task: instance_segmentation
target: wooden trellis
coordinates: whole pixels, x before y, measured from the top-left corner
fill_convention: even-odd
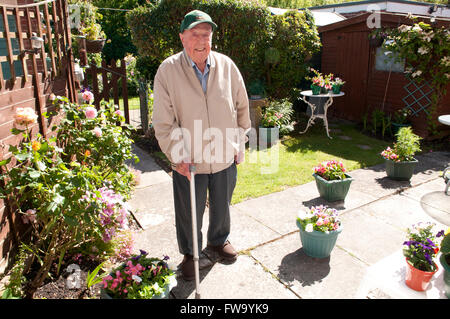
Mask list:
[[[68,98],[75,101],[76,97],[73,76],[72,63],[69,63],[72,59],[70,30],[68,26],[67,0],[47,0],[39,2],[20,5],[6,4],[0,4],[0,91],[13,87],[15,82],[19,80],[28,81],[27,75],[35,75],[41,72],[43,81],[49,77],[53,80],[61,71],[66,71],[67,78],[69,85]],[[44,39],[44,44],[38,52],[34,53],[26,50],[31,50],[31,37],[34,35]]]

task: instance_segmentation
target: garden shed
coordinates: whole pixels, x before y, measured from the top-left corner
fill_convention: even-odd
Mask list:
[[[343,88],[345,96],[336,99],[329,111],[334,116],[355,121],[361,121],[364,116],[371,113],[375,108],[389,114],[404,107],[410,108],[413,113],[411,120],[415,132],[423,137],[428,137],[427,124],[427,117],[431,100],[432,88],[426,83],[417,84],[412,78],[406,77],[404,73],[404,65],[390,61],[386,62],[387,53],[382,50],[380,43],[369,42],[369,35],[374,29],[370,27],[374,14],[378,15],[380,28],[389,28],[413,24],[406,14],[387,12],[366,12],[348,18],[342,21],[323,26],[318,29],[322,39],[321,72],[325,74],[332,73],[344,79],[346,83]],[[434,115],[438,126],[437,116],[450,113],[450,94],[446,94],[440,102]],[[426,23],[431,23],[438,27],[445,26],[447,29],[450,25],[450,19],[445,18],[428,16],[418,18]],[[450,92],[449,86],[446,92]]]
[[[66,96],[72,101],[76,101],[76,86],[73,73],[73,63],[68,11],[68,5],[66,0],[48,0],[36,2],[32,0],[3,0],[0,6],[0,118],[1,161],[11,157],[9,146],[18,144],[22,135],[12,135],[11,130],[14,126],[14,115],[18,108],[31,107],[38,115],[37,123],[31,127],[32,134],[40,134],[47,137],[51,136],[51,128],[58,118],[45,118],[42,114],[52,110],[52,104],[48,97],[52,94]],[[26,225],[0,200],[0,274],[7,267],[8,254],[18,242],[26,229]],[[16,165],[12,160],[7,166]]]

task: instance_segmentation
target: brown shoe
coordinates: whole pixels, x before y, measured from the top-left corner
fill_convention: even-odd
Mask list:
[[[183,279],[185,279],[187,281],[192,281],[195,277],[195,272],[193,256],[189,255],[184,255],[184,258],[180,266],[182,274]]]
[[[182,276],[186,281],[190,281],[194,279],[195,277],[195,266],[193,258],[193,256],[189,255],[185,255],[183,260],[179,267],[181,268]],[[210,267],[213,266],[213,262],[209,259],[203,256],[199,256],[199,270],[205,269]]]
[[[229,262],[232,262],[236,260],[238,255],[236,251],[228,240],[222,245],[217,246],[209,245],[208,243],[208,248],[213,251],[219,254],[219,256]]]

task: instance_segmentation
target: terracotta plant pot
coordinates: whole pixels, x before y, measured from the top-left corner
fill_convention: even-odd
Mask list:
[[[435,263],[435,271],[431,272],[423,271],[416,268],[411,265],[407,259],[406,261],[407,266],[406,269],[406,273],[405,282],[407,286],[414,290],[419,291],[425,291],[427,288],[433,276],[438,270],[438,267]]]

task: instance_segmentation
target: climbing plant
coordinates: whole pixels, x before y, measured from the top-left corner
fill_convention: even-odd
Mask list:
[[[384,31],[385,39],[383,46],[387,49],[397,53],[399,60],[404,60],[406,64],[405,73],[407,74],[418,83],[428,81],[433,90],[431,97],[431,103],[427,117],[428,123],[428,129],[431,134],[436,134],[436,127],[435,114],[439,103],[441,99],[446,93],[446,87],[450,82],[450,30],[444,27],[436,27],[421,21],[419,22],[415,16],[409,16],[414,21],[413,25],[401,25],[397,28],[389,29]]]

